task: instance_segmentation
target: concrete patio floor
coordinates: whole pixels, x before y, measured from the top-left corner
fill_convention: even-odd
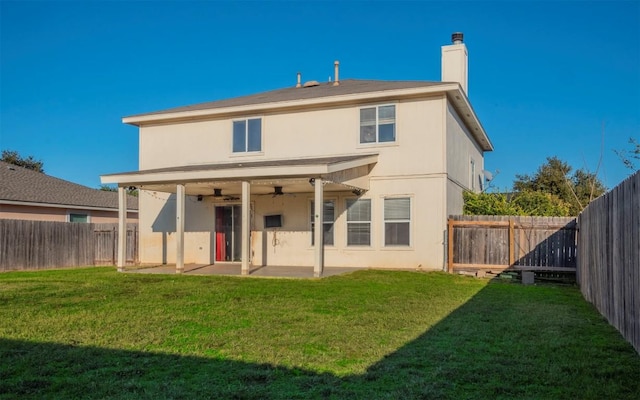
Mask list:
[[[313,271],[313,267],[287,266],[263,266],[259,267],[252,267],[248,276],[251,277],[272,277],[295,278],[314,278]],[[219,263],[210,265],[200,264],[185,264],[184,271],[184,275],[217,275],[242,276],[241,271],[241,265],[238,263]],[[167,274],[176,274],[176,269],[175,264],[168,264],[164,265],[155,265],[124,268],[126,273]],[[347,267],[325,267],[322,274],[321,278],[348,273],[367,268]]]

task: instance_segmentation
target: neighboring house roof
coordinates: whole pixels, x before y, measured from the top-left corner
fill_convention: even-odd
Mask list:
[[[480,145],[483,150],[490,151],[494,148],[459,83],[455,82],[409,81],[391,81],[347,79],[341,80],[337,86],[332,82],[321,83],[308,87],[292,87],[259,93],[251,95],[209,102],[123,117],[124,123],[140,126],[147,124],[166,123],[221,117],[237,116],[274,110],[284,111],[304,109],[308,107],[350,104],[360,104],[364,102],[391,101],[403,98],[412,98],[445,94]]]
[[[46,206],[108,210],[118,210],[118,193],[98,190],[50,176],[45,174],[0,161],[0,203],[25,204],[39,206]],[[127,203],[128,210],[138,210],[138,198],[133,196],[128,196]]]

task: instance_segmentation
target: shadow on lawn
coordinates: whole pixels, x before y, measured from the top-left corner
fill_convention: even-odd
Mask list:
[[[530,295],[524,300],[511,284],[491,284],[428,331],[370,367],[365,374],[340,377],[328,373],[217,359],[0,339],[0,398],[152,398],[281,399],[338,398],[372,399],[547,398],[615,399],[635,398],[640,391],[640,358],[588,304],[571,301],[578,291],[559,291],[554,297],[543,291],[532,308]]]

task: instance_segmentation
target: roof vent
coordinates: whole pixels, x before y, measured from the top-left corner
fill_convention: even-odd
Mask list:
[[[318,81],[312,80],[313,81],[308,81],[304,83],[303,87],[308,88],[306,87],[310,87],[319,86],[320,85]]]
[[[462,44],[463,42],[463,33],[461,32],[454,32],[452,35],[452,43],[455,44]]]

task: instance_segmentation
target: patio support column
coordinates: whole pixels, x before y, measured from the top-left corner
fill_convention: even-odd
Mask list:
[[[242,221],[241,246],[241,275],[248,275],[250,266],[250,248],[249,244],[250,238],[250,183],[247,181],[242,181],[242,204],[241,217]]]
[[[184,240],[185,218],[185,184],[177,184],[176,201],[176,273],[179,274],[184,272]]]
[[[126,189],[123,187],[118,187],[118,201],[119,205],[118,214],[118,242],[117,265],[118,272],[124,272],[124,268],[126,264],[126,243],[127,227],[126,223],[127,205]]]
[[[314,277],[321,277],[323,270],[323,254],[324,250],[323,235],[324,230],[323,227],[323,182],[321,178],[315,178],[314,219],[314,264]]]

